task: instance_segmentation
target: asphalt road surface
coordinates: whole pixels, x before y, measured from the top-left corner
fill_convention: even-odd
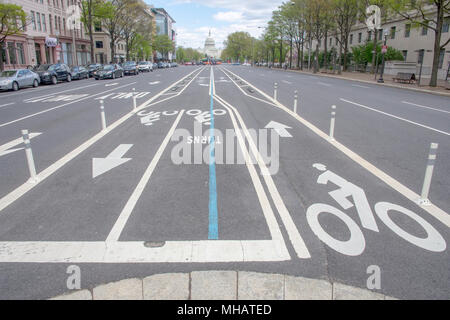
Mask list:
[[[202,270],[236,270],[278,273],[336,281],[363,288],[375,283],[374,291],[403,299],[450,299],[450,196],[450,99],[429,94],[264,68],[222,65],[211,67],[180,67],[112,80],[96,81],[91,79],[0,94],[0,299],[44,299],[67,292],[68,267],[75,264],[81,268],[81,288],[91,288],[102,283],[160,273]],[[419,203],[427,162],[435,165],[427,204]],[[31,177],[22,135],[21,130],[28,130],[36,175]],[[439,144],[436,160],[427,161],[431,142]],[[104,106],[106,128],[102,129],[101,100]],[[329,135],[333,110],[335,114],[333,137]],[[294,108],[294,90],[299,92],[296,114]],[[278,90],[274,100],[274,82]],[[379,271],[378,282],[372,276]]]

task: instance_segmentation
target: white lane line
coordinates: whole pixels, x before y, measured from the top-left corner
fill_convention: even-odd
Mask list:
[[[95,83],[97,84],[93,84],[85,86],[73,88],[66,90],[55,92],[49,93],[45,95],[29,98],[28,98],[22,101],[26,102],[30,100],[33,100],[41,98],[46,97],[53,95],[55,95],[66,92],[82,89],[90,87],[96,86],[99,84]]]
[[[147,248],[142,241],[110,242],[99,241],[95,242],[80,241],[76,242],[63,241],[45,242],[0,242],[0,262],[45,263],[180,263],[231,262],[253,262],[283,261],[290,260],[290,256],[284,252],[284,244],[274,240],[251,240],[247,241],[233,240],[205,240],[201,241],[167,241],[163,247],[153,248]]]
[[[11,150],[7,150],[23,143],[23,138],[21,137],[11,141],[0,146],[0,156],[10,153],[6,151],[13,151]],[[33,132],[29,134],[29,138],[31,139],[43,134],[38,132],[38,133]]]
[[[14,101],[13,103],[9,103],[1,105],[0,104],[0,108],[8,106],[15,104]]]
[[[379,113],[399,120],[430,130],[449,136],[450,136],[450,133],[433,128],[416,122],[400,117],[396,116],[392,114],[381,111],[361,104],[354,102],[341,98],[339,99],[342,101],[360,107]]]
[[[126,204],[109,234],[105,242],[114,242],[118,241],[119,237],[129,218],[144,190],[153,172],[176,129],[177,126],[180,121],[183,114],[184,114],[184,110],[181,110],[179,114],[173,124],[157,151],[145,172],[139,182]]]
[[[37,175],[37,182],[33,183],[27,182],[18,187],[2,198],[0,200],[0,212],[14,202],[38,185],[43,181],[90,147],[113,130],[133,116],[138,112],[147,107],[147,105],[188,77],[192,75],[196,70],[175,82],[171,85],[139,106],[134,110],[125,115],[112,124],[104,131],[102,131],[92,137],[45,169]]]
[[[292,82],[286,81],[287,80],[282,80],[283,83],[290,85],[292,85]]]
[[[450,111],[446,111],[441,109],[435,108],[430,107],[421,105],[419,104],[412,103],[410,102],[402,101],[403,104],[406,104],[418,107],[432,110],[445,113],[449,113],[450,115]]]
[[[216,96],[217,100],[228,110],[233,119],[233,111],[237,118],[246,137],[253,155],[257,161],[261,171],[261,175],[262,175],[270,194],[288,234],[288,236],[299,258],[304,259],[312,258],[311,256],[288,210],[285,205],[283,200],[262,157],[259,152],[242,118],[237,109],[220,97]],[[269,227],[276,228],[269,223],[277,223],[270,219],[268,222]]]
[[[365,89],[369,89],[371,88],[366,86],[360,85],[352,84],[353,87],[363,88]]]
[[[108,84],[105,84],[105,87],[108,87],[117,85],[120,83],[112,83]]]
[[[95,94],[78,99],[58,106],[41,111],[33,114],[29,115],[23,117],[6,123],[0,124],[0,128],[23,120],[36,116],[64,107],[68,105],[88,99],[108,92],[134,84],[137,82],[133,82],[128,84],[115,88]]]
[[[321,82],[317,82],[317,84],[329,87],[333,86],[332,85],[327,83]]]
[[[328,134],[322,131],[305,119],[301,117],[279,102],[275,100],[266,93],[252,85],[253,89],[258,92],[270,101],[274,102],[278,108],[285,111],[320,137],[332,145],[362,167],[411,201],[416,205],[421,196],[399,182],[348,148],[335,140],[331,142]],[[428,206],[421,206],[420,208],[424,210],[450,228],[450,215],[432,203]],[[226,69],[227,71],[236,76],[234,73]]]

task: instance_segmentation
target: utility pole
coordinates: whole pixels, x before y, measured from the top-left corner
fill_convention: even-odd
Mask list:
[[[384,76],[385,62],[385,55],[387,51],[387,35],[388,37],[387,31],[385,31],[384,36],[384,44],[382,50],[382,64],[380,78],[378,79],[378,83],[384,83],[383,74]]]

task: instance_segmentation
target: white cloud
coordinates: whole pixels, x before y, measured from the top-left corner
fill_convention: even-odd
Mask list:
[[[214,15],[214,19],[218,20],[219,21],[231,22],[239,20],[241,20],[243,16],[243,12],[229,11],[227,12],[218,12],[218,13]]]
[[[242,31],[247,32],[254,37],[258,37],[263,33],[264,29],[271,17],[272,12],[282,4],[282,0],[267,1],[261,0],[210,0],[206,1],[202,0],[173,0],[172,4],[186,3],[197,4],[221,10],[212,17],[217,21],[228,23],[224,26],[218,27],[204,26],[195,29],[191,29],[184,27],[177,27],[178,39],[178,44],[185,47],[202,48],[210,30],[216,42],[216,47],[220,48],[224,47],[223,43],[229,34],[238,31]]]

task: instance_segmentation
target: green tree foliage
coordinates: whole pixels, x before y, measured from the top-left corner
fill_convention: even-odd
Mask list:
[[[0,70],[3,71],[3,59],[2,59],[5,41],[8,36],[16,35],[20,35],[24,32],[24,28],[27,23],[27,19],[26,14],[23,10],[22,7],[14,4],[8,4],[0,3]]]
[[[153,43],[153,49],[163,55],[163,57],[166,57],[169,52],[173,50],[174,50],[174,44],[172,40],[166,35],[158,35],[154,38]]]
[[[373,61],[373,50],[374,46],[372,42],[369,42],[363,45],[352,47],[353,60],[357,64],[362,65],[366,65]],[[402,52],[391,47],[388,47],[388,51],[385,55],[385,61],[403,61],[404,59]],[[381,45],[378,44],[376,48],[376,56],[378,60],[377,63],[380,64],[382,63]]]
[[[223,51],[222,57],[225,59],[231,58],[235,61],[243,62],[244,60],[252,57],[252,52],[255,39],[251,37],[249,33],[245,32],[235,32],[228,35],[227,40],[224,42],[225,48]]]

